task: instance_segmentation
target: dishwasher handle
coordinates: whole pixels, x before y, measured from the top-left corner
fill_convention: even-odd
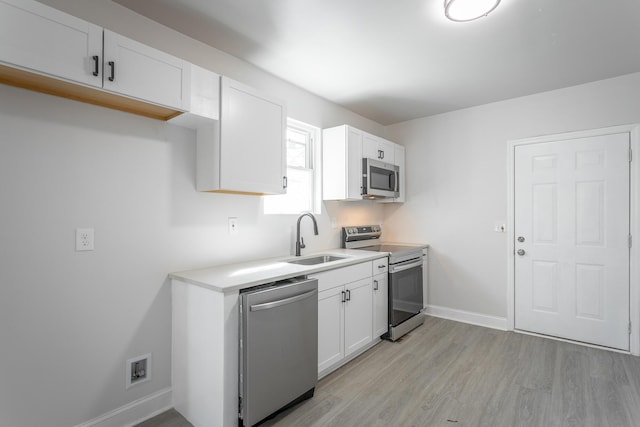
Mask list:
[[[317,294],[317,290],[313,290],[294,296],[283,299],[270,302],[253,305],[250,306],[250,311],[257,311],[270,309],[274,308],[295,302],[305,299]]]

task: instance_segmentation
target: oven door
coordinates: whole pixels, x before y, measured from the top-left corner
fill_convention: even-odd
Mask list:
[[[416,258],[397,264],[393,264],[389,266],[389,287],[390,291],[389,306],[389,323],[394,327],[417,314],[423,309],[423,262],[422,258]]]
[[[382,198],[386,197],[393,198],[399,196],[399,167],[395,165],[390,164],[367,158],[363,158],[363,198]]]

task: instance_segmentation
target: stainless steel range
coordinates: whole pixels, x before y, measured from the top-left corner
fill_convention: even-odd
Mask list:
[[[385,252],[389,254],[389,302],[388,306],[389,320],[388,333],[383,337],[394,341],[422,324],[424,320],[423,308],[423,249],[425,245],[402,244],[381,242],[382,229],[381,225],[370,225],[366,226],[351,226],[342,228],[342,248],[359,249],[380,252]]]

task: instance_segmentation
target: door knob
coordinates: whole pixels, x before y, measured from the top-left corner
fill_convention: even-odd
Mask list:
[[[520,242],[521,243],[525,241],[525,238],[523,236],[519,236],[517,239],[519,243]]]
[[[523,256],[525,254],[525,250],[521,249],[519,249],[518,251],[517,249],[517,253],[519,256]]]

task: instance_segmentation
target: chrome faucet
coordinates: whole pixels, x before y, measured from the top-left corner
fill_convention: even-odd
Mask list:
[[[318,236],[318,232],[317,223],[315,218],[310,212],[305,212],[298,217],[297,223],[296,246],[295,252],[295,256],[300,256],[301,254],[300,250],[306,247],[303,239],[300,235],[300,223],[303,217],[306,216],[310,217],[312,219],[314,228],[314,234]]]

